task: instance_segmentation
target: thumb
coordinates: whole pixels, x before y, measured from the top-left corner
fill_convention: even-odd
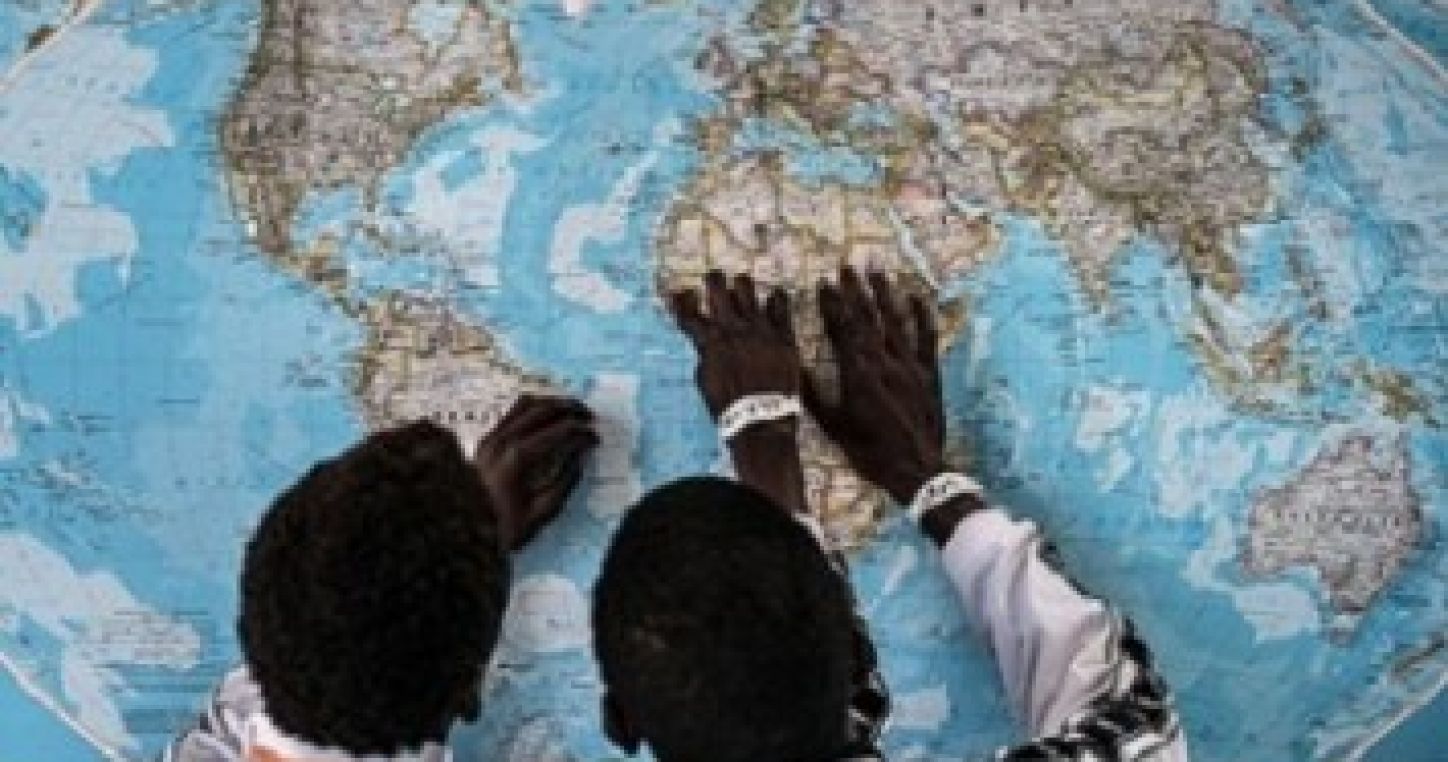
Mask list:
[[[581,461],[574,460],[563,467],[549,484],[533,496],[533,501],[526,521],[520,529],[520,537],[515,543],[515,548],[520,548],[528,544],[548,525],[560,516],[567,505],[570,498],[581,482],[584,475],[584,468]]]

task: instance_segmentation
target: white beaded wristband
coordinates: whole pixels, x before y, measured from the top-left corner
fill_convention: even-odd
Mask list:
[[[951,472],[947,472],[938,475],[929,480],[917,492],[908,509],[908,514],[914,523],[919,524],[925,513],[966,495],[980,495],[984,493],[984,489],[977,481],[963,474]]]
[[[779,420],[801,416],[804,411],[801,401],[796,396],[774,393],[747,395],[726,407],[719,419],[720,435],[725,442],[732,440],[747,429],[759,424]]]

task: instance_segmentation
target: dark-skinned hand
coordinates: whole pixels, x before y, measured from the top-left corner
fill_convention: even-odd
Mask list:
[[[767,303],[761,305],[752,279],[746,275],[737,276],[731,285],[723,273],[716,270],[706,276],[707,315],[702,307],[700,293],[692,290],[676,292],[671,299],[673,312],[680,327],[691,340],[699,355],[697,382],[711,413],[716,419],[727,406],[745,396],[760,393],[799,394],[801,383],[802,365],[794,334],[789,295],[778,288],[770,294]]]
[[[803,370],[793,325],[789,295],[782,290],[774,290],[762,306],[752,280],[746,275],[736,277],[732,285],[723,273],[715,270],[705,277],[707,314],[697,291],[682,291],[672,295],[671,305],[678,324],[694,345],[699,356],[697,382],[710,413],[717,419],[729,405],[751,394],[774,393],[797,396],[801,389]],[[798,421],[784,420],[757,425],[740,434],[729,444],[740,481],[762,491],[788,510],[805,511],[803,480],[796,437]]]
[[[930,306],[917,296],[908,298],[908,311],[887,277],[872,272],[868,289],[853,269],[845,269],[838,285],[822,284],[819,291],[820,307],[827,337],[833,345],[840,373],[839,402],[833,404],[824,399],[815,380],[805,378],[804,402],[829,437],[839,445],[853,467],[868,481],[886,489],[898,503],[907,503],[925,482],[944,470],[944,418],[935,321]]]
[[[580,402],[567,398],[523,395],[492,431],[478,445],[474,462],[491,498],[498,525],[500,542],[506,550],[518,551],[560,513],[582,477],[587,456],[600,442],[594,429],[592,412]]]

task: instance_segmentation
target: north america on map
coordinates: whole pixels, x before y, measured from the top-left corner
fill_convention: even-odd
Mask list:
[[[518,558],[508,619],[484,689],[484,718],[453,735],[458,760],[598,760],[620,756],[601,735],[588,596],[613,527],[643,491],[680,476],[729,470],[694,384],[694,355],[664,305],[715,268],[790,290],[806,362],[833,394],[833,363],[814,294],[846,266],[884,272],[939,309],[951,456],[984,482],[992,501],[1040,525],[1074,578],[1133,617],[1175,694],[1193,756],[1205,760],[1441,759],[1441,749],[1413,746],[1413,724],[1448,709],[1448,244],[1448,4],[1427,0],[0,0],[0,760],[146,760],[192,721],[221,675],[237,663],[236,582],[244,541],[278,491],[367,432],[426,417],[475,442],[522,393],[573,393],[599,412],[603,443],[576,500],[541,545]],[[964,620],[930,546],[807,420],[800,436],[810,503],[846,556],[896,702],[884,749],[891,760],[976,760],[1019,738],[988,651]]]

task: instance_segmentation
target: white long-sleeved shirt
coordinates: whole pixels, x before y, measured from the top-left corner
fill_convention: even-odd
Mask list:
[[[985,636],[995,657],[1013,709],[1036,740],[1025,746],[1000,752],[1005,759],[1144,760],[1152,762],[1183,762],[1189,758],[1178,718],[1145,645],[1136,637],[1129,623],[1101,601],[1084,594],[1048,561],[1044,545],[1034,523],[1013,520],[998,509],[975,511],[960,523],[943,549],[942,562],[973,625]]]

